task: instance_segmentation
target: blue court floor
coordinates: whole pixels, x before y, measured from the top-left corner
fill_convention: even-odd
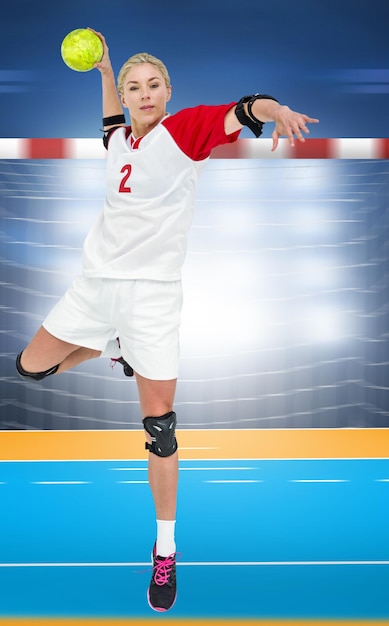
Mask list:
[[[389,460],[246,460],[181,461],[177,529],[177,548],[181,553],[178,568],[178,599],[169,616],[201,618],[389,619]],[[147,481],[147,467],[145,461],[47,461],[21,462],[0,462],[0,616],[151,617],[145,595],[151,574],[149,557],[155,537],[154,509]]]

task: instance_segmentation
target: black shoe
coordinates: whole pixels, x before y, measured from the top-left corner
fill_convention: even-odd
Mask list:
[[[152,554],[153,573],[147,595],[148,603],[153,610],[160,612],[168,611],[174,604],[176,599],[176,553],[172,554],[167,557],[161,557],[156,554],[156,544],[155,542]]]
[[[124,357],[120,357],[118,358],[111,358],[111,365],[113,368],[115,364],[118,363],[122,365],[125,376],[132,377],[134,374],[133,368],[122,358]]]

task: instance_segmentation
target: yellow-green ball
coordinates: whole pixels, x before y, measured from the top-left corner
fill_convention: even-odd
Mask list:
[[[85,72],[91,70],[96,62],[100,61],[103,55],[103,46],[99,37],[93,32],[87,29],[77,29],[70,32],[64,39],[61,46],[61,56],[66,65],[73,70],[81,72]]]

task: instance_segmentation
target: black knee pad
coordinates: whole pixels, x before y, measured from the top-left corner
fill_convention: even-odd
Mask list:
[[[19,374],[23,378],[31,378],[38,381],[48,376],[56,373],[59,367],[59,364],[52,367],[47,370],[42,372],[32,373],[25,371],[21,365],[21,358],[22,352],[16,357],[16,368]]]
[[[174,412],[170,412],[160,417],[147,417],[143,419],[143,424],[145,429],[150,435],[152,439],[152,443],[150,444],[146,441],[145,448],[160,457],[168,457],[175,453],[178,447],[177,441],[175,435],[176,419],[176,415]]]

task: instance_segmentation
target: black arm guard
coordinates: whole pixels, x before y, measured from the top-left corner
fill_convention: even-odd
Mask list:
[[[235,113],[238,120],[241,124],[248,127],[253,133],[257,138],[262,134],[264,122],[260,121],[253,115],[252,110],[252,106],[255,101],[259,99],[269,99],[278,102],[275,98],[269,95],[265,94],[255,94],[251,96],[246,96],[241,99],[236,106]],[[248,102],[248,116],[246,113],[243,105]]]
[[[115,126],[106,131],[105,131],[102,140],[103,138],[103,144],[106,149],[108,149],[108,145],[110,136],[112,135],[114,131],[115,131],[122,126]]]
[[[127,140],[131,133],[131,127],[129,126],[123,126],[119,125],[121,126],[115,126],[111,127],[108,131],[102,131],[104,132],[103,139],[103,144],[106,149],[108,149],[109,140],[112,134],[120,128],[125,128],[125,136],[126,140]]]

